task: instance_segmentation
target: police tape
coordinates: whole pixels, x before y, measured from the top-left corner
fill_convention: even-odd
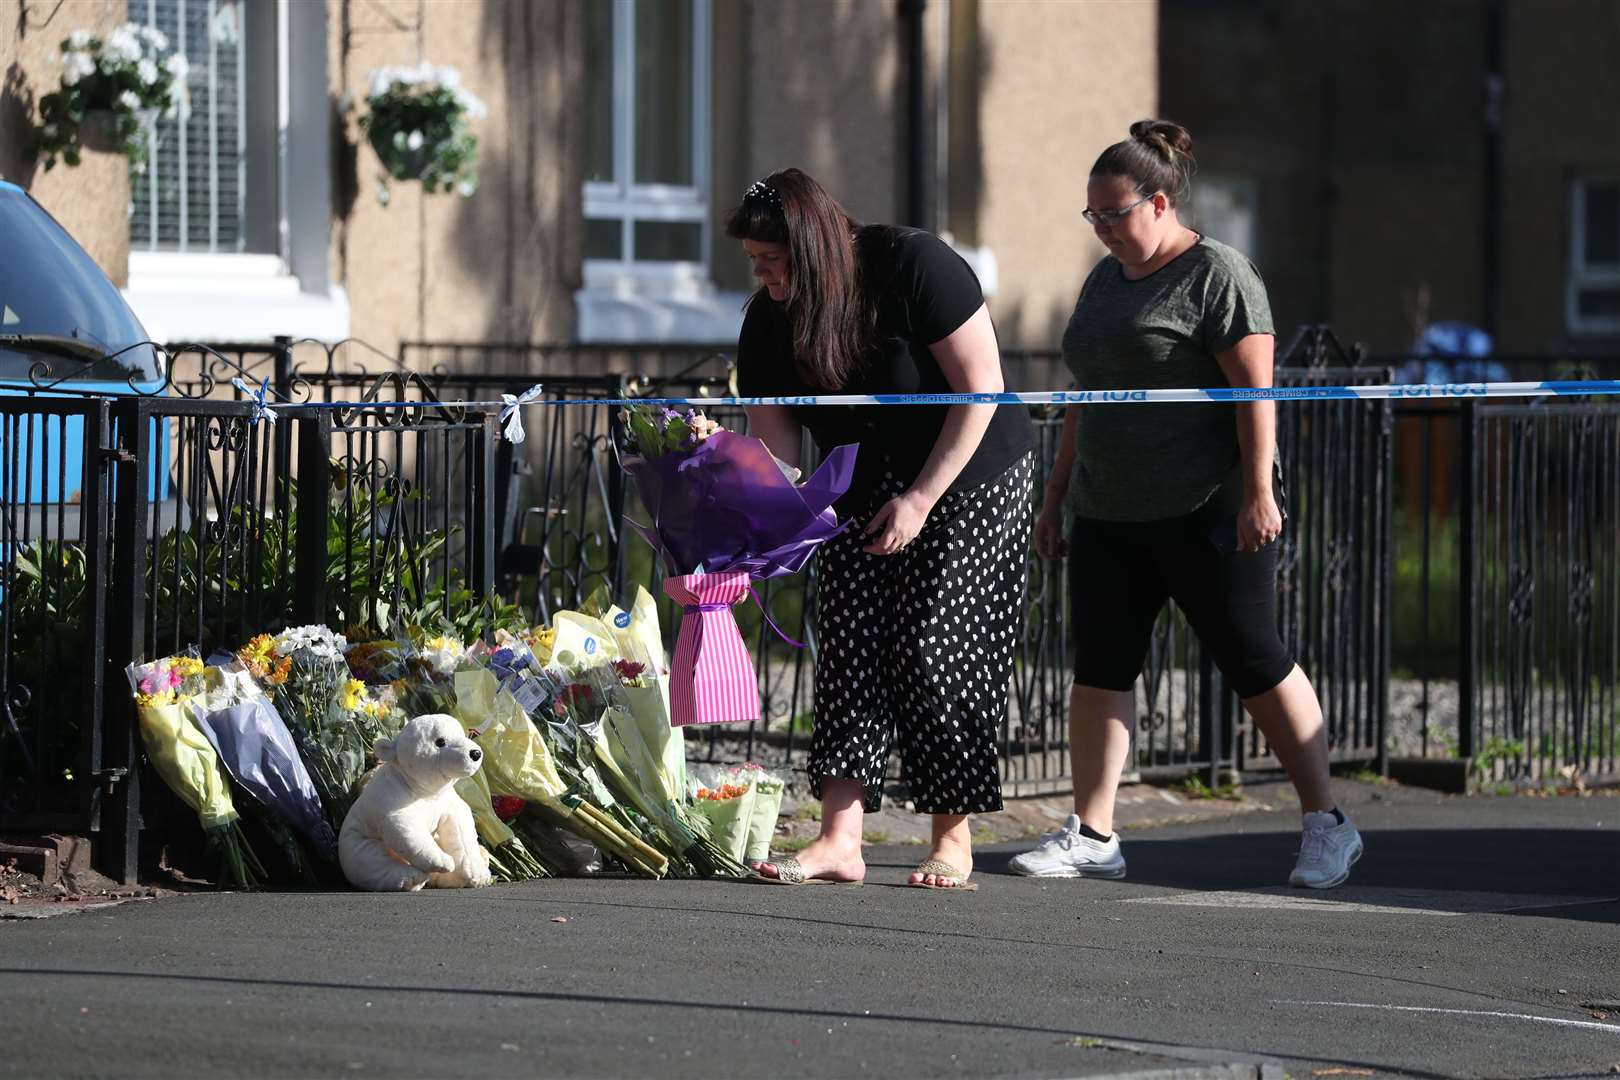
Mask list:
[[[501,400],[433,401],[331,401],[284,404],[267,402],[264,384],[255,392],[238,380],[233,380],[254,405],[253,419],[272,419],[279,410],[314,410],[463,409],[498,408],[506,437],[517,443],[525,439],[520,410],[524,408],[586,406],[659,406],[668,408],[862,406],[1044,405],[1059,406],[1190,402],[1243,403],[1262,401],[1472,399],[1620,396],[1620,380],[1382,384],[1351,386],[1230,387],[1197,389],[1148,389],[918,393],[900,394],[845,394],[685,397],[600,397],[545,399],[543,382],[519,394],[502,394]]]

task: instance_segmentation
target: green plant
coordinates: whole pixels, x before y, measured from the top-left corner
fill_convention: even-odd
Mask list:
[[[882,845],[890,842],[890,836],[886,830],[878,829],[864,831],[863,842],[867,844],[876,845]]]
[[[388,179],[421,182],[425,193],[456,191],[465,198],[476,192],[479,181],[476,169],[477,141],[466,122],[487,115],[485,104],[462,87],[458,70],[422,64],[412,67],[389,67],[372,72],[370,92],[366,100],[368,111],[358,122],[387,174],[379,180],[377,196],[384,206],[390,201]]]
[[[1460,647],[1459,618],[1460,588],[1457,542],[1458,528],[1455,516],[1437,515],[1430,519],[1428,545],[1427,622],[1424,615],[1423,523],[1420,517],[1398,510],[1394,520],[1391,648],[1393,666],[1403,675],[1455,676]]]
[[[60,43],[63,67],[59,89],[40,98],[40,122],[33,133],[36,153],[44,156],[46,170],[55,166],[58,156],[70,166],[80,165],[86,121],[100,116],[110,121],[111,129],[101,133],[111,147],[127,155],[138,171],[143,171],[146,158],[146,133],[157,114],[167,115],[184,106],[187,63],[183,55],[168,52],[168,38],[154,28],[127,23],[104,37],[78,30]]]
[[[1228,783],[1212,788],[1197,775],[1187,777],[1173,787],[1185,796],[1192,799],[1217,799],[1229,801],[1240,801],[1244,798],[1238,785]]]
[[[1512,740],[1497,736],[1490,736],[1473,758],[1472,767],[1474,771],[1482,775],[1492,772],[1498,764],[1511,764],[1524,759],[1526,747],[1522,740]]]

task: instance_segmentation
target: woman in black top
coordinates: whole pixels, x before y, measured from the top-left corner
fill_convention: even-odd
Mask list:
[[[821,836],[797,855],[757,866],[763,879],[795,884],[810,880],[858,883],[866,873],[860,850],[863,813],[879,808],[892,731],[898,736],[903,774],[918,810],[933,815],[933,851],[909,878],[912,885],[945,889],[973,889],[968,814],[1001,809],[995,738],[1005,712],[1012,657],[1021,621],[1031,510],[1033,428],[1022,406],[752,406],[749,424],[779,458],[796,465],[806,428],[820,450],[859,443],[854,482],[837,509],[857,524],[820,551],[815,719],[809,770],[813,790],[823,803]],[[938,238],[920,230],[858,225],[808,174],[788,168],[751,185],[726,228],[741,242],[760,284],[748,307],[738,348],[739,389],[747,396],[867,393],[998,392],[1005,386],[996,338],[977,280],[966,263]]]

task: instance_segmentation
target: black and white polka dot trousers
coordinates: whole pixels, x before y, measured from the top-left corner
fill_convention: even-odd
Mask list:
[[[815,721],[808,769],[814,794],[819,798],[826,778],[850,778],[862,783],[865,810],[879,809],[892,738],[898,738],[903,775],[919,813],[965,814],[1002,809],[996,742],[1007,709],[1012,660],[1021,629],[1032,517],[1033,455],[1026,455],[995,480],[944,496],[931,511],[920,534],[902,551],[886,557],[861,551],[869,541],[861,530],[873,514],[907,486],[889,476],[850,530],[823,546],[819,554],[818,653],[815,675]]]

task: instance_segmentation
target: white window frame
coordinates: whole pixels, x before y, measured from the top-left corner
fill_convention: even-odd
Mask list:
[[[275,5],[276,122],[267,142],[273,148],[276,192],[274,229],[277,250],[272,253],[131,250],[126,298],[154,340],[171,343],[195,341],[245,343],[268,341],[279,335],[337,341],[350,335],[350,311],[345,291],[330,279],[329,258],[330,232],[330,127],[325,70],[326,0],[268,0]],[[318,59],[318,72],[294,73],[293,57]],[[248,40],[248,48],[263,48]]]
[[[1586,197],[1588,185],[1597,184],[1620,184],[1620,176],[1583,176],[1572,180],[1571,197],[1571,259],[1566,288],[1566,325],[1572,334],[1610,336],[1620,334],[1620,317],[1584,317],[1579,314],[1579,293],[1586,288],[1620,288],[1620,264],[1593,266],[1587,265],[1585,250],[1586,228]]]
[[[584,259],[585,289],[636,295],[657,294],[695,296],[708,286],[712,226],[709,213],[712,135],[712,0],[692,0],[693,44],[692,140],[693,185],[635,184],[635,0],[596,0],[613,4],[613,75],[611,105],[614,124],[613,182],[587,181],[584,185],[585,219],[618,219],[621,230],[621,259]],[[633,229],[637,221],[684,222],[700,226],[698,261],[637,260],[632,257]]]

